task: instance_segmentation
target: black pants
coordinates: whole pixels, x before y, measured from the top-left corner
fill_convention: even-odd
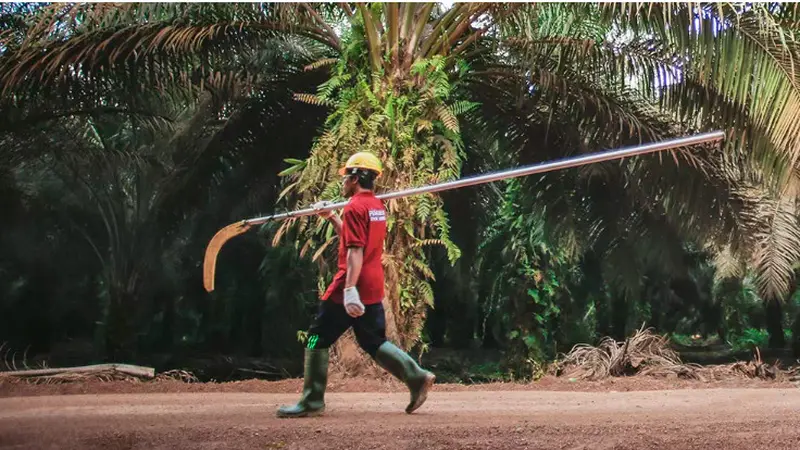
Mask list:
[[[362,349],[374,358],[378,348],[386,341],[385,328],[385,313],[382,303],[365,305],[365,311],[362,316],[355,318],[348,315],[343,305],[327,301],[320,301],[318,312],[308,334],[307,349],[323,349],[328,348],[336,342],[340,336],[352,326],[358,343]]]

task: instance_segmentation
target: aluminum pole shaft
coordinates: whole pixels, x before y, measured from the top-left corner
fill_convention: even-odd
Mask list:
[[[377,199],[386,200],[421,194],[438,192],[502,180],[569,168],[645,154],[681,147],[718,141],[724,139],[725,135],[723,131],[715,131],[706,133],[653,143],[594,153],[548,162],[474,176],[452,181],[377,195]],[[279,220],[316,214],[323,211],[330,211],[343,208],[348,202],[346,201],[331,204],[319,209],[309,208],[250,219],[244,221],[252,225],[263,223],[272,220]]]

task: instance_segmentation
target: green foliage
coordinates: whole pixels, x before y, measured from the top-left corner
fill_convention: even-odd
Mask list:
[[[755,348],[766,348],[769,340],[769,335],[766,330],[762,329],[747,328],[740,333],[731,333],[729,337],[729,342],[733,350],[752,350]]]
[[[485,301],[484,333],[490,332],[510,349],[507,368],[523,378],[540,376],[542,362],[554,357],[557,346],[562,337],[559,324],[571,321],[570,327],[581,327],[574,322],[577,316],[587,320],[590,314],[586,303],[573,298],[569,285],[577,280],[574,265],[565,254],[552,247],[547,238],[545,226],[541,213],[535,210],[528,214],[519,214],[519,203],[524,202],[520,180],[508,181],[500,206],[493,215],[493,219],[484,232],[484,238],[479,249],[475,273],[478,278],[478,291],[488,291]]]
[[[682,346],[689,347],[695,345],[695,340],[690,336],[685,334],[675,333],[670,334],[670,340],[675,343]]]
[[[730,278],[718,281],[714,284],[714,295],[717,301],[722,307],[722,315],[726,332],[736,336],[744,335],[745,331],[759,325],[764,322],[763,302],[758,295],[753,276],[748,275],[743,278]]]
[[[489,362],[474,365],[469,367],[468,371],[470,380],[468,381],[477,382],[485,382],[489,383],[494,382],[503,382],[512,381],[514,377],[509,377],[508,372],[504,371],[503,367],[498,362]]]

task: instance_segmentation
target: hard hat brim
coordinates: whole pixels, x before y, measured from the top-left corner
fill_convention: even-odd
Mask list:
[[[348,171],[352,169],[357,169],[368,170],[376,173],[376,177],[381,175],[382,171],[378,171],[374,169],[362,167],[341,167],[343,168],[339,169],[339,174],[342,176],[348,175]]]

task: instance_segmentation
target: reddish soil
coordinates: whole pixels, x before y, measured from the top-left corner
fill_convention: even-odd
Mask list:
[[[800,449],[800,390],[795,384],[739,380],[722,383],[705,383],[636,377],[591,383],[548,378],[533,384],[497,384],[474,386],[436,385],[426,404],[412,416],[403,412],[408,396],[395,382],[333,379],[326,399],[328,406],[325,416],[308,419],[278,419],[273,415],[278,406],[296,401],[300,379],[270,383],[258,381],[218,384],[95,382],[49,386],[0,383],[0,449],[168,449],[270,449],[341,448],[364,449],[663,449]]]

